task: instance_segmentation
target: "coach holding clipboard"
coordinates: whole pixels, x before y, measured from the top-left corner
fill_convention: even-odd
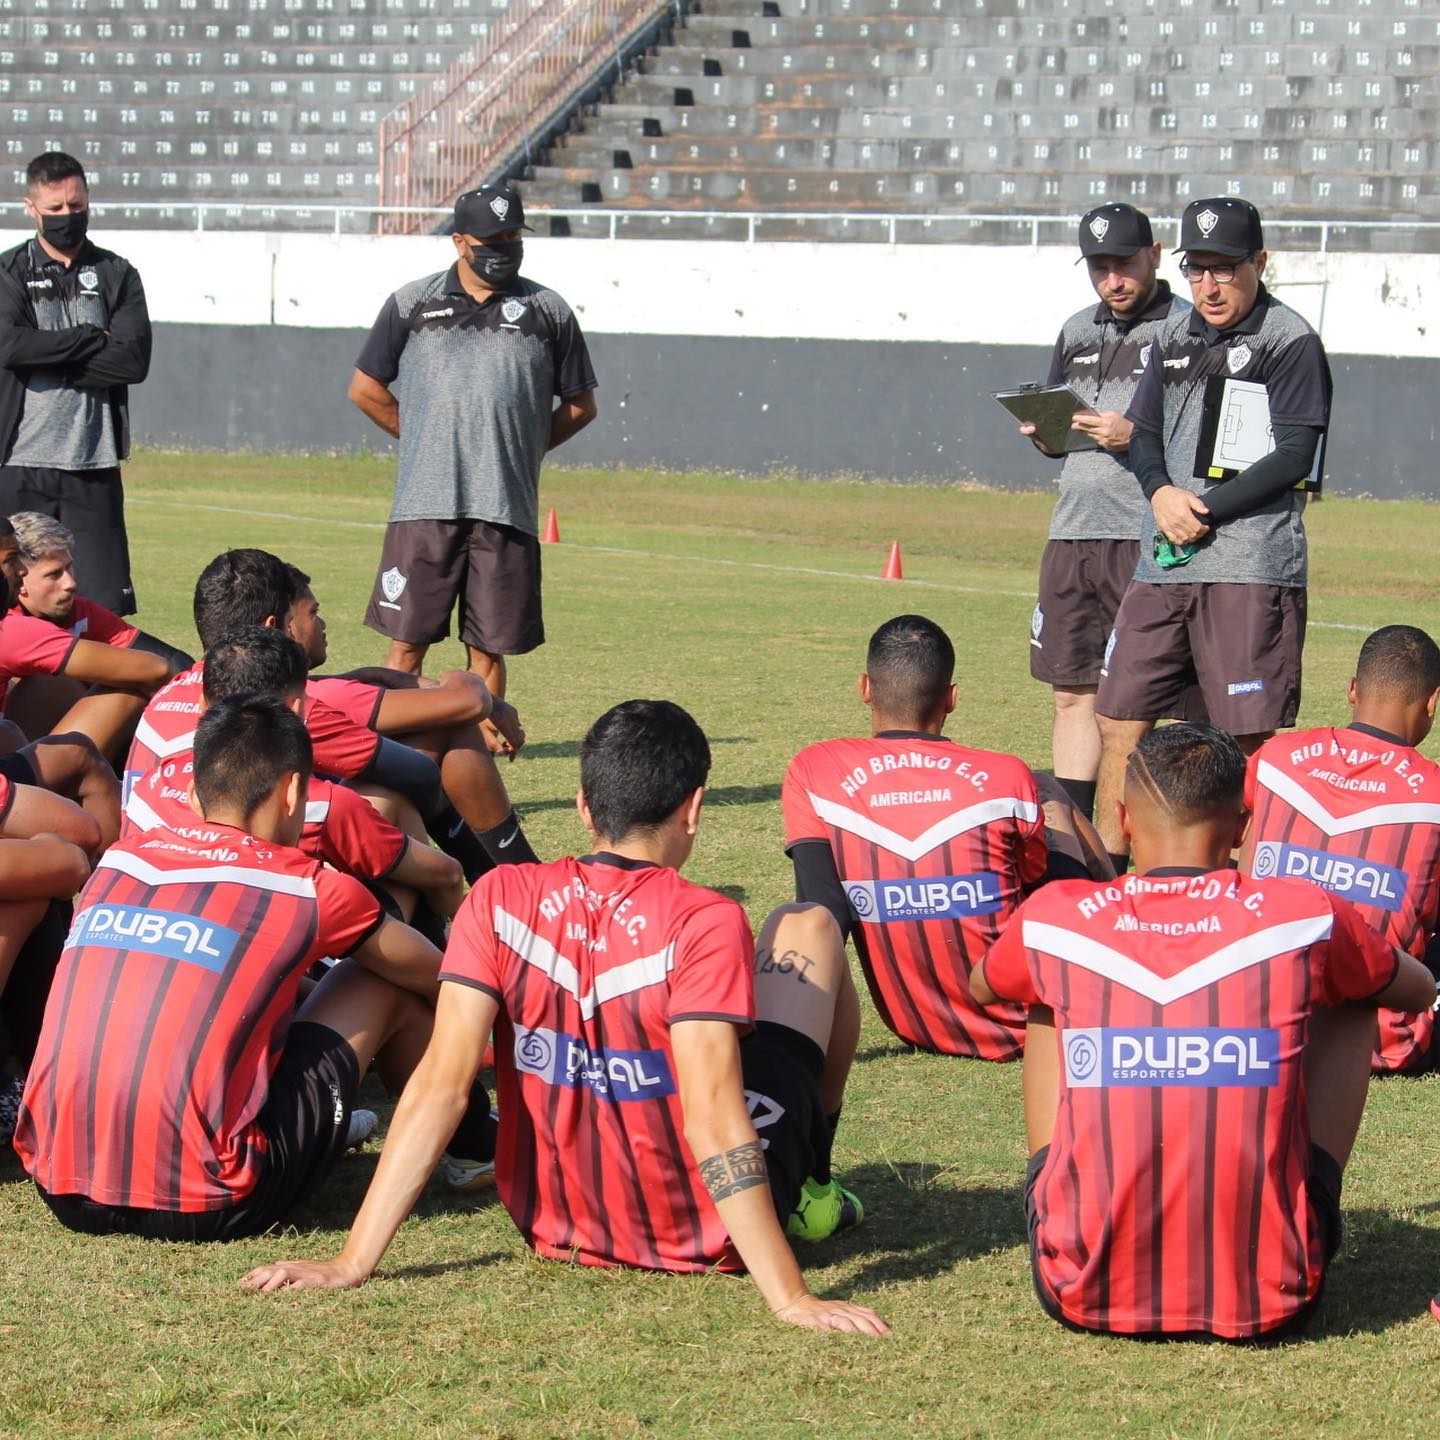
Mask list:
[[[1332,384],[1323,345],[1307,321],[1264,289],[1266,255],[1260,215],[1253,205],[1236,197],[1194,201],[1183,213],[1179,248],[1194,307],[1187,324],[1153,347],[1127,417],[1133,424],[1129,463],[1150,503],[1136,572],[1118,612],[1096,701],[1102,749],[1096,822],[1119,871],[1129,862],[1115,810],[1130,752],[1190,682],[1197,681],[1211,720],[1251,751],[1278,728],[1293,724],[1298,710],[1306,610],[1307,557],[1300,484],[1308,478],[1329,420]],[[1228,378],[1265,386],[1275,446],[1270,453],[1222,483],[1211,479],[1213,456],[1201,453],[1210,381]]]

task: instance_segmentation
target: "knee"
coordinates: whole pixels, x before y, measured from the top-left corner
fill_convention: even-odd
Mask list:
[[[834,917],[824,906],[802,902],[790,902],[778,906],[770,915],[762,932],[761,947],[779,954],[794,950],[808,957],[817,968],[826,969],[843,962],[843,935]]]
[[[1095,692],[1093,688],[1082,690],[1057,687],[1052,690],[1056,712],[1065,716],[1093,713]]]

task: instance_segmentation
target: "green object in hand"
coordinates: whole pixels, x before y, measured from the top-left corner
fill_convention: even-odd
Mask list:
[[[1166,570],[1186,565],[1194,556],[1198,547],[1192,543],[1175,545],[1162,535],[1157,533],[1153,540],[1153,558],[1158,566]]]

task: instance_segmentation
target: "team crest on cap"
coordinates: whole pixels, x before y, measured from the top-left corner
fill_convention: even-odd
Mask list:
[[[1096,216],[1091,220],[1088,228],[1097,241],[1102,241],[1111,225],[1105,216]]]
[[[78,277],[81,285],[85,290],[92,291],[98,289],[98,275],[94,269],[87,269],[80,272]]]
[[[527,311],[524,303],[512,299],[504,302],[502,306],[502,315],[506,322],[514,323]]]
[[[1227,355],[1227,366],[1231,374],[1235,374],[1246,368],[1252,357],[1252,352],[1248,344],[1242,343],[1230,349]]]
[[[1218,223],[1219,217],[1214,211],[1207,209],[1196,215],[1196,222],[1203,236],[1208,237]]]
[[[509,209],[509,201],[503,196],[496,195],[490,202],[490,207],[497,218],[503,221],[506,217]]]
[[[383,594],[392,604],[399,599],[407,585],[407,577],[396,567],[392,567],[381,575],[381,586]]]

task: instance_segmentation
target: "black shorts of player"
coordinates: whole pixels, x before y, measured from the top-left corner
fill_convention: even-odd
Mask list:
[[[1031,620],[1030,665],[1033,678],[1056,687],[1086,687],[1098,684],[1105,650],[1119,606],[1136,569],[1139,541],[1119,539],[1049,540],[1040,567],[1038,601]]]
[[[545,641],[541,603],[541,562],[538,538],[520,530],[479,520],[462,519],[457,521],[421,520],[391,522],[387,527],[375,583],[365,617],[366,625],[391,639],[420,646],[436,643],[448,637],[451,612],[459,600],[459,638],[465,644],[496,655],[519,655],[533,650]]]
[[[1306,1194],[1315,1211],[1321,1230],[1323,1258],[1327,1266],[1338,1250],[1344,1234],[1341,1208],[1342,1170],[1337,1161],[1322,1146],[1310,1144],[1310,1174]],[[1046,1314],[1067,1329],[1080,1333],[1103,1333],[1078,1325],[1064,1316],[1042,1280],[1038,1266],[1037,1237],[1039,1221],[1034,1192],[1050,1149],[1046,1145],[1032,1155],[1026,1169],[1025,1202],[1028,1235],[1032,1261],[1032,1282],[1039,1301]],[[1197,1340],[1247,1344],[1275,1342],[1304,1330],[1308,1325],[1323,1294],[1323,1273],[1320,1286],[1308,1302],[1281,1326],[1242,1341],[1204,1331],[1131,1334],[1124,1332],[1102,1332],[1139,1340]]]
[[[268,1139],[267,1164],[255,1189],[234,1207],[193,1213],[103,1205],[79,1195],[51,1195],[36,1186],[48,1206],[66,1228],[89,1234],[126,1234],[155,1239],[198,1242],[234,1240],[260,1234],[280,1222],[325,1175],[344,1151],[360,1072],[357,1058],[346,1040],[324,1025],[299,1020],[290,1027],[279,1066],[271,1080],[267,1100],[256,1120]]]
[[[1153,721],[1173,715],[1187,688],[1197,683],[1210,721],[1235,735],[1259,734],[1294,725],[1299,705],[1307,604],[1306,591],[1302,588],[1217,582],[1160,584],[1136,581],[1129,587],[1119,610],[1096,701],[1097,713],[1113,719]]]
[[[119,467],[81,471],[25,466],[4,466],[0,468],[0,513],[8,516],[23,511],[35,511],[57,519],[75,535],[73,557],[79,594],[123,616],[136,611],[124,514],[124,491]]]
[[[828,1143],[830,1137],[818,1087],[825,1056],[814,1040],[790,1027],[760,1020],[740,1044],[742,1076],[750,1116],[764,1148],[773,1201],[782,1226],[800,1198],[802,1187]]]

